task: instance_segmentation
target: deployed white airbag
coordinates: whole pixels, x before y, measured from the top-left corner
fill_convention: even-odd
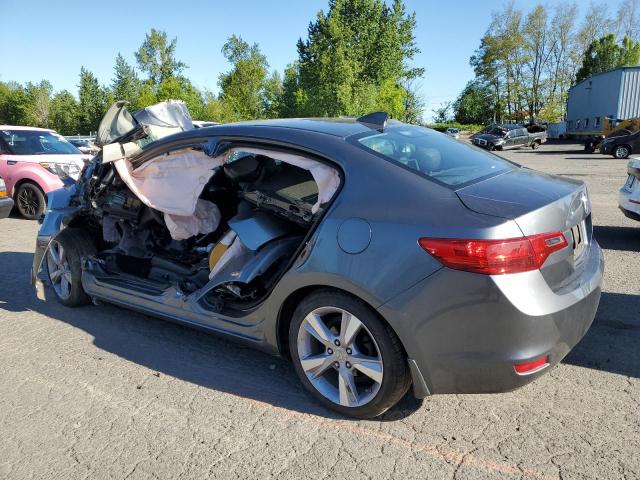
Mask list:
[[[183,216],[166,213],[164,215],[165,224],[170,233],[171,237],[176,240],[183,240],[196,235],[211,233],[217,229],[221,220],[221,213],[218,207],[214,203],[198,198],[195,210],[193,215],[187,216]]]
[[[254,148],[239,147],[233,148],[222,154],[225,160],[231,155],[238,152],[244,152],[267,156],[309,171],[313,177],[318,187],[318,200],[312,208],[312,213],[316,213],[319,209],[320,205],[329,201],[336,192],[340,185],[340,177],[337,170],[323,163],[298,155],[273,150]]]
[[[222,166],[222,158],[212,158],[203,152],[190,149],[182,149],[158,157],[151,160],[134,170],[127,158],[116,159],[114,164],[121,178],[137,197],[148,206],[164,213],[180,216],[190,216],[194,214],[197,201],[204,187],[212,176],[214,168]]]
[[[264,155],[309,171],[318,187],[318,200],[312,208],[313,213],[317,212],[321,204],[329,202],[340,186],[340,178],[337,170],[325,164],[298,155],[265,149],[253,148],[233,148],[213,158],[201,151],[190,149],[177,150],[150,160],[134,170],[129,161],[130,153],[140,151],[135,144],[114,144],[106,146],[103,152],[105,162],[113,161],[119,175],[132,192],[146,205],[165,214],[165,221],[172,237],[177,240],[215,230],[210,227],[219,221],[219,210],[217,211],[218,221],[204,219],[205,213],[214,214],[213,208],[203,207],[196,213],[196,207],[203,189],[213,174],[213,170],[223,165],[229,156],[237,152],[243,152]]]

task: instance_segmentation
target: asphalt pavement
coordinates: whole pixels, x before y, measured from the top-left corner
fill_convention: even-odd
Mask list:
[[[315,403],[304,391],[289,363],[207,334],[108,305],[68,309],[53,301],[38,302],[28,282],[37,224],[14,217],[0,221],[0,479],[80,479],[327,478],[372,479],[385,478],[455,479],[476,478],[578,479],[640,479],[640,223],[625,218],[617,209],[617,191],[625,181],[626,161],[582,153],[578,145],[549,144],[536,151],[522,150],[500,153],[507,158],[542,171],[584,180],[588,185],[593,208],[594,232],[605,252],[606,269],[601,303],[593,326],[578,347],[556,368],[532,384],[511,393],[492,395],[441,395],[418,401],[407,396],[400,405],[374,421],[356,421],[338,416]]]

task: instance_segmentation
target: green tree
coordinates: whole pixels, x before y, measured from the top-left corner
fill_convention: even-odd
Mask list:
[[[595,74],[623,66],[634,66],[640,64],[640,43],[633,41],[628,37],[624,37],[621,45],[617,45],[614,34],[609,34],[591,43],[585,54],[582,65],[576,76],[577,83]]]
[[[404,110],[403,114],[399,119],[404,122],[412,124],[423,124],[423,112],[425,108],[425,102],[423,97],[419,93],[419,84],[415,79],[405,80],[403,87],[406,93],[404,97]]]
[[[27,124],[27,114],[29,106],[29,100],[26,91],[21,85],[16,82],[0,82],[0,123],[18,125],[23,125]]]
[[[299,115],[305,102],[300,84],[299,66],[298,62],[294,62],[286,66],[282,88],[282,93],[279,104],[279,116],[283,118],[288,118],[295,117]]]
[[[262,101],[263,105],[262,106],[263,115],[267,118],[278,118],[281,110],[282,110],[281,103],[283,100],[284,90],[282,77],[280,75],[277,71],[273,71],[271,75],[265,80],[263,88]]]
[[[220,74],[218,83],[220,87],[220,96],[226,121],[233,121],[260,118],[264,116],[265,99],[264,94],[268,72],[268,64],[266,58],[261,52],[257,44],[250,45],[239,36],[233,35],[227,41],[222,48],[222,52],[228,62],[232,64],[232,68],[229,72]]]
[[[490,123],[494,117],[493,105],[491,100],[493,95],[491,87],[478,80],[474,80],[467,83],[464,89],[453,105],[454,117],[455,121],[464,124],[483,124]]]
[[[127,63],[122,55],[118,52],[114,68],[114,77],[111,83],[111,93],[116,101],[128,101],[130,109],[136,109],[138,105],[138,98],[140,94],[141,84],[133,67]]]
[[[145,40],[140,47],[135,53],[136,60],[141,71],[147,73],[149,80],[156,88],[164,81],[170,78],[179,76],[186,67],[186,64],[176,59],[175,52],[177,44],[177,37],[169,41],[166,32],[152,28],[145,36]]]
[[[54,95],[51,101],[50,116],[49,122],[51,127],[63,135],[73,135],[79,133],[79,125],[78,120],[79,106],[77,101],[73,95],[66,90],[62,90]]]
[[[223,111],[222,102],[212,93],[206,90],[203,95],[203,106],[201,115],[200,119],[207,121],[223,122]]]
[[[156,98],[154,103],[169,100],[183,100],[193,119],[201,119],[203,107],[203,100],[202,93],[185,77],[181,75],[177,77],[170,77],[162,81],[159,86]]]
[[[85,134],[92,131],[96,131],[101,120],[108,107],[106,91],[100,85],[97,79],[93,73],[81,66],[79,89],[78,128],[81,133]]]
[[[36,84],[28,82],[25,88],[27,102],[26,111],[26,123],[31,126],[49,128],[49,120],[51,101],[51,96],[53,88],[50,82],[44,80]]]
[[[433,109],[434,116],[433,121],[436,123],[443,123],[451,121],[451,114],[453,103],[451,102],[442,102],[439,107]]]
[[[299,86],[295,93],[296,102],[299,106],[299,113],[318,116],[357,115],[399,104],[404,97],[402,81],[422,76],[423,69],[409,67],[409,63],[419,51],[415,43],[414,32],[416,24],[415,14],[407,14],[402,0],[395,0],[390,8],[381,0],[330,0],[328,13],[320,12],[308,28],[308,39],[298,41]],[[285,93],[288,97],[287,108],[291,108],[292,90],[285,87]]]

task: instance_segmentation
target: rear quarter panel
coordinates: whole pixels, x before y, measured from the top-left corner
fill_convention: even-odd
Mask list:
[[[342,141],[335,149],[323,144],[324,155],[338,160],[344,174],[343,187],[310,240],[306,252],[282,278],[270,296],[268,309],[275,319],[285,299],[298,290],[312,286],[325,286],[338,288],[354,295],[376,308],[441,269],[442,265],[419,246],[418,239],[424,237],[508,238],[522,235],[514,221],[478,214],[466,208],[451,189],[441,186],[413,172],[369,154]],[[341,227],[353,221],[369,224],[369,239],[356,239],[353,243],[366,246],[361,251],[353,252],[346,251]],[[402,318],[386,318],[401,338],[412,335],[412,327]],[[265,328],[265,333],[269,335],[270,328]]]

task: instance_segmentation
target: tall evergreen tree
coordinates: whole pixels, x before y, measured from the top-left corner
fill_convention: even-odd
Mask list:
[[[105,89],[101,88],[97,79],[93,73],[81,66],[79,89],[79,123],[78,128],[83,135],[93,131],[96,131],[101,120],[108,107]]]
[[[62,90],[54,95],[51,101],[50,118],[50,126],[62,135],[74,135],[79,133],[78,118],[78,102],[72,94],[66,90]]]
[[[330,0],[328,13],[319,12],[315,21],[308,26],[308,39],[298,41],[300,100],[304,101],[301,113],[312,115],[358,115],[378,108],[391,109],[405,94],[402,85],[403,80],[420,77],[424,69],[412,68],[409,63],[419,51],[415,43],[414,32],[416,24],[415,14],[407,14],[402,0],[395,0],[390,8],[381,0]]]
[[[136,109],[140,92],[141,85],[134,68],[128,64],[122,55],[118,52],[114,68],[114,77],[111,84],[111,93],[116,101],[127,101],[131,109]]]
[[[298,61],[287,65],[286,70],[285,68],[282,90],[282,95],[279,104],[279,116],[283,118],[289,118],[298,116],[302,106],[305,102],[300,84],[299,65]]]

